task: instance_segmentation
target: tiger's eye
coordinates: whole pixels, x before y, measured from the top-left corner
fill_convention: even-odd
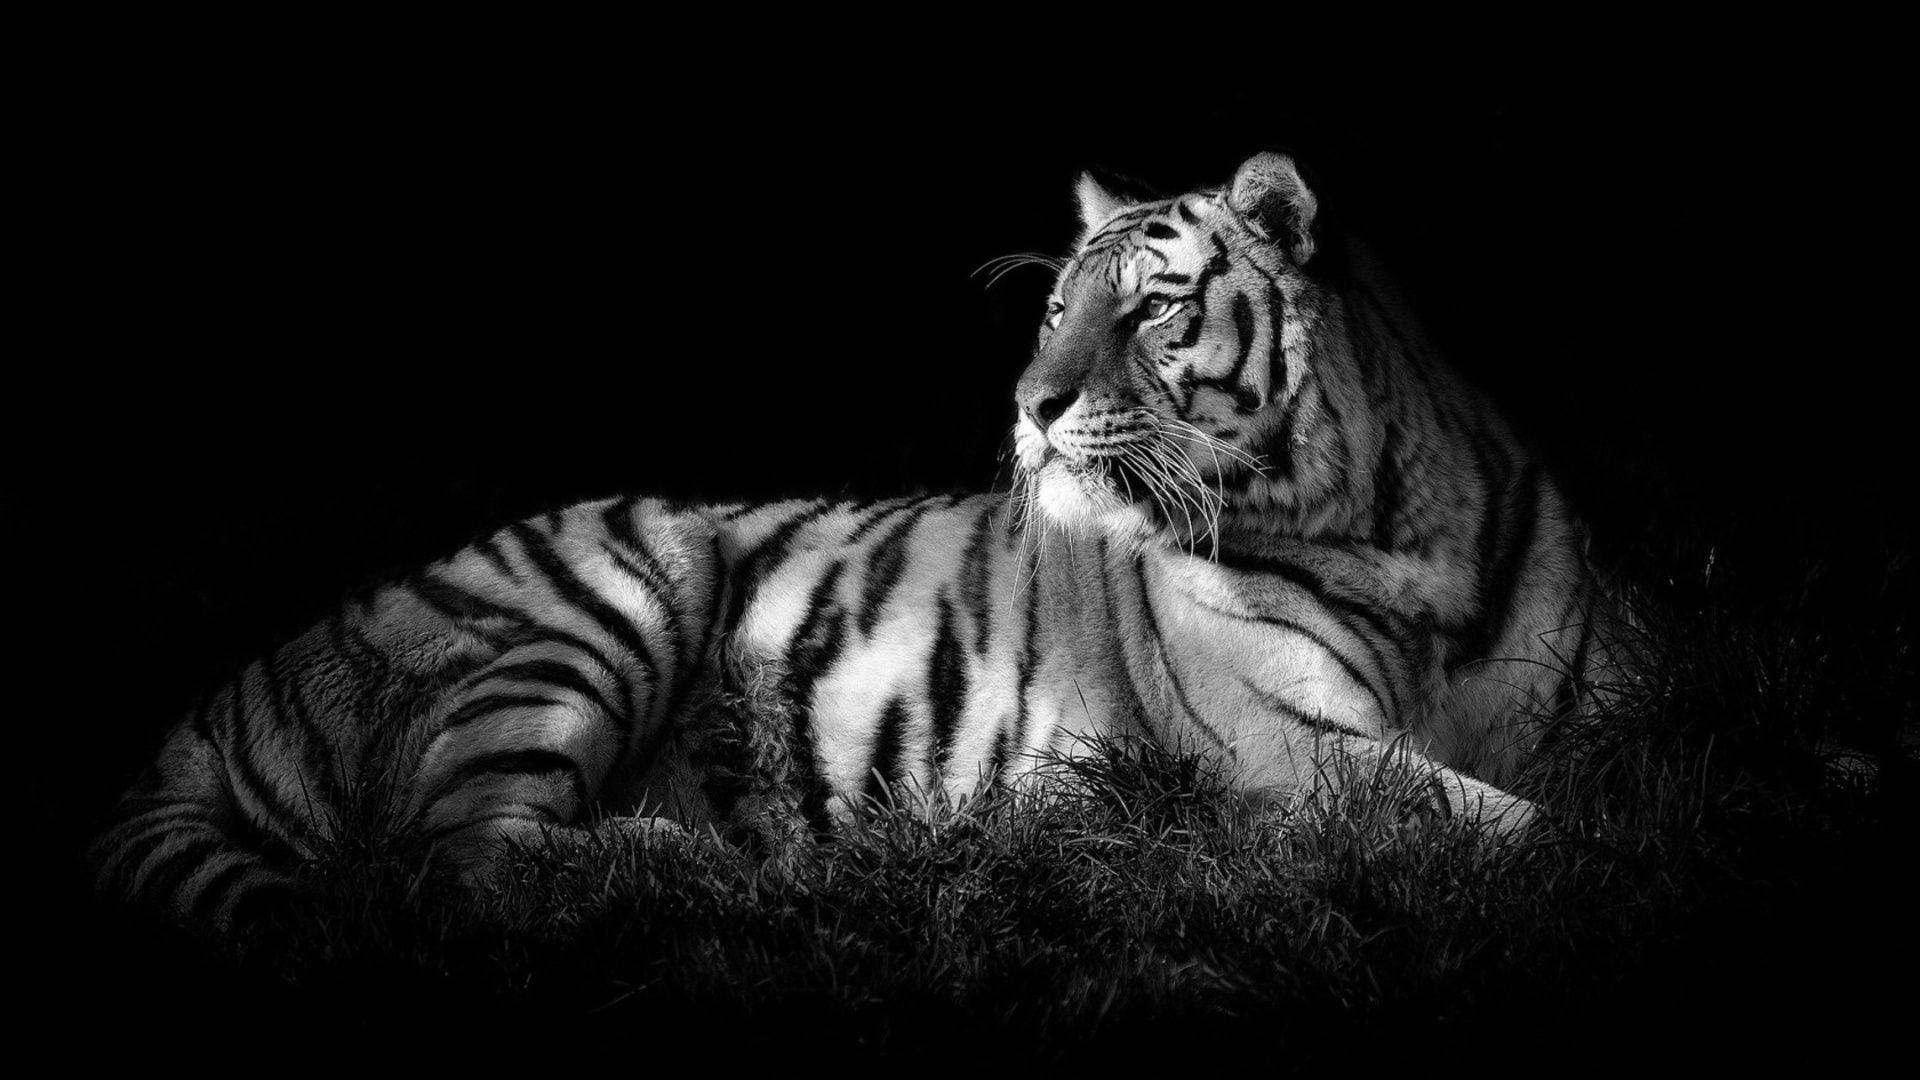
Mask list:
[[[1158,297],[1151,297],[1145,301],[1141,309],[1145,318],[1150,320],[1159,318],[1167,312],[1171,306],[1170,302],[1164,298]]]

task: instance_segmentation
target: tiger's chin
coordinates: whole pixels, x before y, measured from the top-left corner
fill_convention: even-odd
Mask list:
[[[1070,534],[1097,536],[1126,549],[1136,551],[1172,542],[1145,507],[1128,498],[1111,473],[1095,462],[1074,462],[1055,454],[1043,463],[1032,478],[1035,509],[1046,524],[1063,529]]]

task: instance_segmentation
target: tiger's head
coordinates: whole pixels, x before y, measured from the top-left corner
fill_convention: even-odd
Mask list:
[[[1275,438],[1285,438],[1287,412],[1306,372],[1318,295],[1305,270],[1315,251],[1316,199],[1290,158],[1268,152],[1245,161],[1227,189],[1194,192],[1168,200],[1131,205],[1083,174],[1077,187],[1083,236],[1057,277],[1031,363],[1017,383],[1015,447],[1023,498],[1042,523],[1094,531],[1135,546],[1159,542],[1191,548],[1217,534],[1236,480],[1258,470]]]

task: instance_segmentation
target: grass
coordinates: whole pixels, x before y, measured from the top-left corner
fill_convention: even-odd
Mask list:
[[[1857,1039],[1897,999],[1873,995],[1867,981],[1912,946],[1892,884],[1911,847],[1914,763],[1899,741],[1911,712],[1911,646],[1900,617],[1863,623],[1853,609],[1755,605],[1719,560],[1687,558],[1697,578],[1668,578],[1644,630],[1659,662],[1612,700],[1603,719],[1556,738],[1517,787],[1551,814],[1530,843],[1497,844],[1460,821],[1415,812],[1419,779],[1394,770],[1356,777],[1345,796],[1248,811],[1196,759],[1142,745],[1098,744],[1090,756],[1050,765],[1051,797],[1007,796],[959,807],[881,808],[834,840],[782,859],[763,859],[692,836],[602,837],[517,854],[483,909],[415,873],[417,852],[365,840],[310,867],[305,906],[222,955],[181,940],[144,970],[170,985],[197,971],[182,1012],[200,1016],[211,998],[247,1017],[296,1017],[356,1036],[459,1029],[509,1041],[507,1032],[557,1031],[571,1041],[688,1038],[741,1058],[789,1055],[796,1045],[868,1054],[927,1052],[1144,1063],[1165,1056],[1184,1064],[1249,1056],[1276,1062],[1419,1059],[1439,1047],[1606,1055],[1662,1033],[1709,1041],[1722,1022],[1772,1038]]]

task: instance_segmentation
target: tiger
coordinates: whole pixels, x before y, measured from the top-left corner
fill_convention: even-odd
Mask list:
[[[429,861],[477,889],[516,845],[600,830],[689,829],[768,848],[819,842],[875,804],[910,798],[962,801],[1028,784],[1048,763],[1101,740],[1142,739],[1197,754],[1253,804],[1341,783],[1328,754],[1419,763],[1437,807],[1497,836],[1522,837],[1540,809],[1506,788],[1551,720],[1579,709],[1603,593],[1567,499],[1486,398],[1440,361],[1366,249],[1320,226],[1317,197],[1290,156],[1265,152],[1243,162],[1227,185],[1148,202],[1121,197],[1085,173],[1076,184],[1081,233],[1057,271],[1029,362],[1014,388],[1013,485],[980,493],[699,504],[626,495],[581,503],[510,524],[425,567],[354,595],[299,637],[257,657],[171,728],[154,762],[123,796],[92,849],[99,888],[197,926],[229,930],[286,895],[320,846],[375,816],[423,844]]]

